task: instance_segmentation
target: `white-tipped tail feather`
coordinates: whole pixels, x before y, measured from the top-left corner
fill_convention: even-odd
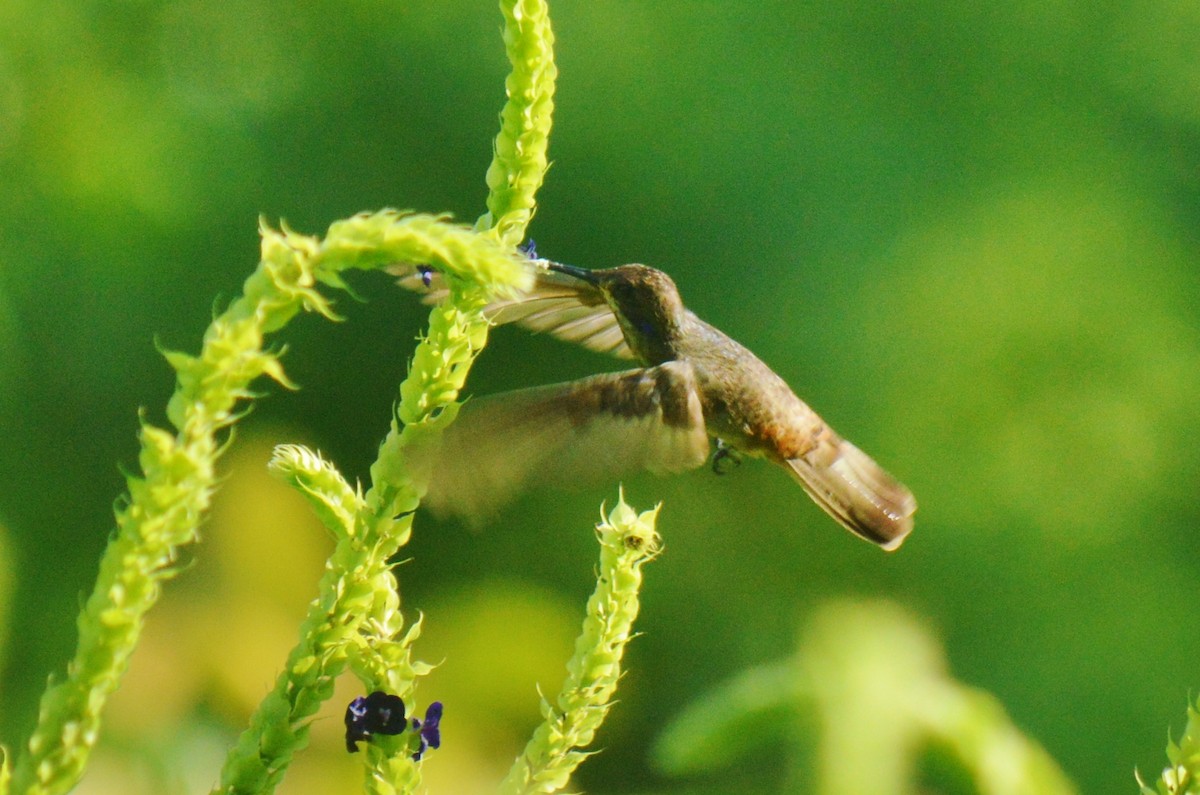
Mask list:
[[[784,461],[789,471],[819,506],[850,531],[888,551],[897,549],[912,529],[916,502],[911,492],[850,442],[838,438],[835,448],[824,451],[814,451],[807,456]]]

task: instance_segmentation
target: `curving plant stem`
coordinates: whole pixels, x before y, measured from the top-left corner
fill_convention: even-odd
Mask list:
[[[659,553],[660,541],[655,528],[659,507],[639,514],[624,502],[623,493],[612,511],[595,528],[601,549],[596,588],[589,600],[586,615],[562,689],[553,704],[543,698],[541,710],[544,719],[520,756],[515,760],[499,791],[503,795],[547,795],[564,790],[572,774],[587,755],[586,747],[591,744],[612,703],[622,672],[621,663],[639,608],[639,593],[642,580],[641,567]]]
[[[330,304],[314,289],[317,280],[312,260],[265,258],[245,284],[244,293],[208,328],[200,355],[166,354],[177,373],[177,387],[166,412],[175,432],[142,423],[139,462],[143,475],[128,477],[129,492],[116,514],[116,531],[102,559],[96,585],[77,619],[79,640],[65,679],[49,687],[41,699],[38,723],[13,772],[11,787],[16,793],[65,792],[77,783],[99,730],[102,708],[118,683],[142,629],[145,613],[157,602],[162,582],[173,574],[179,547],[196,539],[196,529],[212,498],[215,462],[220,451],[219,431],[237,420],[236,404],[250,397],[249,384],[262,374],[286,384],[277,356],[264,349],[264,335],[282,326],[303,308],[331,316]]]
[[[475,223],[478,230],[492,230],[506,245],[515,246],[522,241],[535,210],[535,196],[542,183],[548,165],[547,150],[552,121],[553,99],[557,74],[553,50],[554,39],[550,23],[548,6],[544,0],[501,0],[500,9],[505,19],[504,40],[512,70],[505,82],[507,101],[500,115],[501,128],[494,142],[494,155],[486,175],[488,189],[487,212]]]
[[[474,358],[486,343],[488,324],[480,310],[493,297],[528,286],[529,270],[513,252],[534,212],[534,198],[545,171],[555,72],[547,3],[537,0],[504,0],[505,44],[513,69],[505,85],[508,95],[488,177],[488,211],[473,232],[438,217],[384,211],[335,222],[324,240],[263,228],[262,259],[237,299],[209,325],[199,355],[164,352],[177,374],[177,387],[166,409],[172,430],[142,423],[139,475],[128,477],[129,492],[116,512],[116,530],[103,557],[95,588],[78,617],[79,640],[65,677],[42,696],[37,726],[10,774],[7,757],[0,761],[0,793],[60,793],[76,785],[98,736],[103,708],[127,667],[149,609],[156,603],[163,582],[173,575],[180,548],[196,540],[196,530],[211,501],[223,430],[234,425],[254,395],[250,384],[263,374],[289,387],[277,354],[264,341],[303,309],[337,319],[317,285],[341,288],[343,270],[376,268],[399,261],[428,262],[457,276],[450,300],[432,310],[428,335],[418,346],[388,434],[371,469],[373,485],[364,496],[329,487],[343,499],[342,531],[328,568],[283,673],[226,762],[218,792],[259,792],[271,789],[306,738],[307,721],[330,691],[333,677],[354,657],[362,674],[391,679],[404,666],[380,667],[379,661],[403,662],[419,624],[404,634],[389,557],[406,542],[422,489],[405,472],[403,450],[415,437],[437,433],[455,416],[456,400]],[[376,640],[364,655],[363,638]],[[323,515],[333,530],[337,516]]]
[[[339,272],[347,267],[375,267],[399,260],[429,262],[461,278],[450,299],[431,310],[429,331],[414,353],[409,374],[400,387],[400,401],[371,472],[373,484],[367,493],[342,506],[353,523],[342,531],[300,630],[300,636],[272,690],[259,706],[224,766],[216,793],[270,792],[282,777],[294,753],[307,743],[308,720],[331,694],[334,680],[345,668],[367,618],[381,620],[397,634],[402,626],[389,560],[408,539],[422,489],[408,476],[402,451],[413,438],[436,433],[453,418],[456,400],[474,358],[486,343],[488,324],[481,311],[491,296],[526,286],[530,277],[526,266],[488,235],[473,233],[427,216],[410,216],[404,220],[421,219],[420,235],[398,235],[386,216],[360,216],[334,225],[314,256]],[[405,251],[396,251],[402,237]]]
[[[13,770],[8,790],[19,793],[60,793],[71,789],[80,777],[99,732],[102,710],[125,670],[149,609],[156,603],[163,581],[172,576],[180,547],[192,542],[215,487],[215,463],[222,449],[219,432],[235,423],[253,394],[249,385],[262,374],[287,385],[278,354],[265,348],[265,339],[303,309],[334,318],[330,302],[317,289],[317,284],[339,287],[343,270],[379,267],[401,259],[421,257],[463,277],[471,286],[466,303],[479,306],[486,294],[522,288],[530,277],[521,260],[491,238],[433,216],[386,212],[358,216],[333,225],[324,242],[286,231],[263,230],[262,260],[237,299],[211,323],[198,356],[168,351],[166,357],[177,373],[177,386],[166,411],[174,432],[142,422],[139,462],[143,474],[128,478],[129,492],[116,514],[117,529],[102,559],[96,585],[78,617],[79,641],[65,678],[49,687],[42,697],[37,726]],[[445,340],[449,349],[472,355],[486,338],[486,323],[444,315]],[[407,492],[392,486],[372,497],[376,528],[391,528],[392,518],[405,509]],[[420,373],[424,383],[441,384],[444,403],[452,402],[467,372],[452,362]],[[416,417],[439,405],[414,393],[400,405]]]

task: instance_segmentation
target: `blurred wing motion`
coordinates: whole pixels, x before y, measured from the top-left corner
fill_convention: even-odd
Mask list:
[[[709,445],[692,368],[685,363],[671,362],[660,366],[595,376],[572,382],[509,392],[467,402],[435,447],[412,451],[411,459],[417,470],[427,473],[429,486],[423,504],[438,514],[454,514],[479,524],[527,485],[576,485],[636,470],[671,472],[698,467],[707,460]]]
[[[616,318],[597,288],[579,279],[549,270],[534,260],[535,285],[528,293],[517,298],[497,300],[484,310],[494,324],[515,323],[536,332],[548,333],[563,340],[583,345],[595,351],[629,359],[635,358],[626,343]],[[431,304],[441,301],[448,293],[444,278],[438,271],[423,271],[416,265],[402,264],[389,267],[388,272],[398,277],[400,286],[424,295],[423,302]]]
[[[817,504],[847,529],[889,551],[897,549],[912,529],[916,502],[911,492],[880,467],[876,462],[852,444],[829,430],[819,436],[816,447],[803,456],[782,462]]]
[[[513,392],[467,403],[436,449],[414,451],[413,462],[430,476],[425,504],[438,513],[457,513],[478,523],[530,482],[563,485],[614,476],[630,470],[676,471],[699,466],[707,459],[709,445],[692,361],[714,368],[740,386],[733,399],[753,406],[771,404],[771,392],[757,381],[784,384],[748,352],[680,307],[683,322],[706,339],[715,353],[695,343],[675,360],[655,367],[593,377],[570,383]],[[916,503],[911,493],[860,450],[837,435],[803,404],[797,415],[775,415],[761,439],[740,420],[722,416],[719,400],[716,421],[734,437],[725,439],[736,449],[746,446],[760,455],[765,441],[771,458],[785,467],[823,509],[849,530],[889,551],[897,548],[912,529]],[[544,260],[532,260],[536,285],[522,297],[494,302],[486,310],[492,322],[517,324],[620,357],[633,358],[615,314],[593,282],[548,269]],[[442,274],[414,265],[398,265],[390,269],[403,287],[423,294],[430,304],[448,294]],[[777,437],[797,435],[813,444],[780,446]]]

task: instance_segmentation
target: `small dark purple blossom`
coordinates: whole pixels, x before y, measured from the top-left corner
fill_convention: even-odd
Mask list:
[[[536,243],[534,239],[531,238],[517,247],[519,251],[527,256],[531,260],[538,258],[536,248]]]
[[[423,284],[427,288],[431,287],[433,274],[433,268],[427,265],[418,265],[417,270]]]
[[[355,698],[348,706],[345,714],[346,738],[347,750],[351,753],[358,752],[357,741],[367,741],[373,734],[394,735],[405,731],[408,725],[405,719],[405,707],[400,697],[380,691],[375,691],[369,695]]]
[[[440,722],[443,712],[443,706],[441,702],[435,701],[430,704],[426,711],[424,721],[412,718],[412,729],[420,733],[420,744],[418,749],[413,755],[414,761],[419,761],[427,749],[438,749],[441,743],[440,730]]]

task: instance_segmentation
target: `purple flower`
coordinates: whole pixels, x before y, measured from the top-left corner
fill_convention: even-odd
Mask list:
[[[358,752],[357,741],[367,741],[373,734],[394,735],[402,732],[407,728],[404,703],[398,696],[375,690],[371,695],[356,697],[348,706],[345,714],[346,738],[347,750],[351,753]]]
[[[427,288],[431,287],[433,275],[433,268],[427,265],[418,265],[417,270],[423,284]]]
[[[430,704],[426,711],[424,721],[412,718],[412,729],[420,733],[420,744],[418,749],[413,755],[414,761],[419,761],[427,749],[438,749],[441,743],[440,730],[440,722],[443,712],[443,706],[441,702],[435,701]]]

